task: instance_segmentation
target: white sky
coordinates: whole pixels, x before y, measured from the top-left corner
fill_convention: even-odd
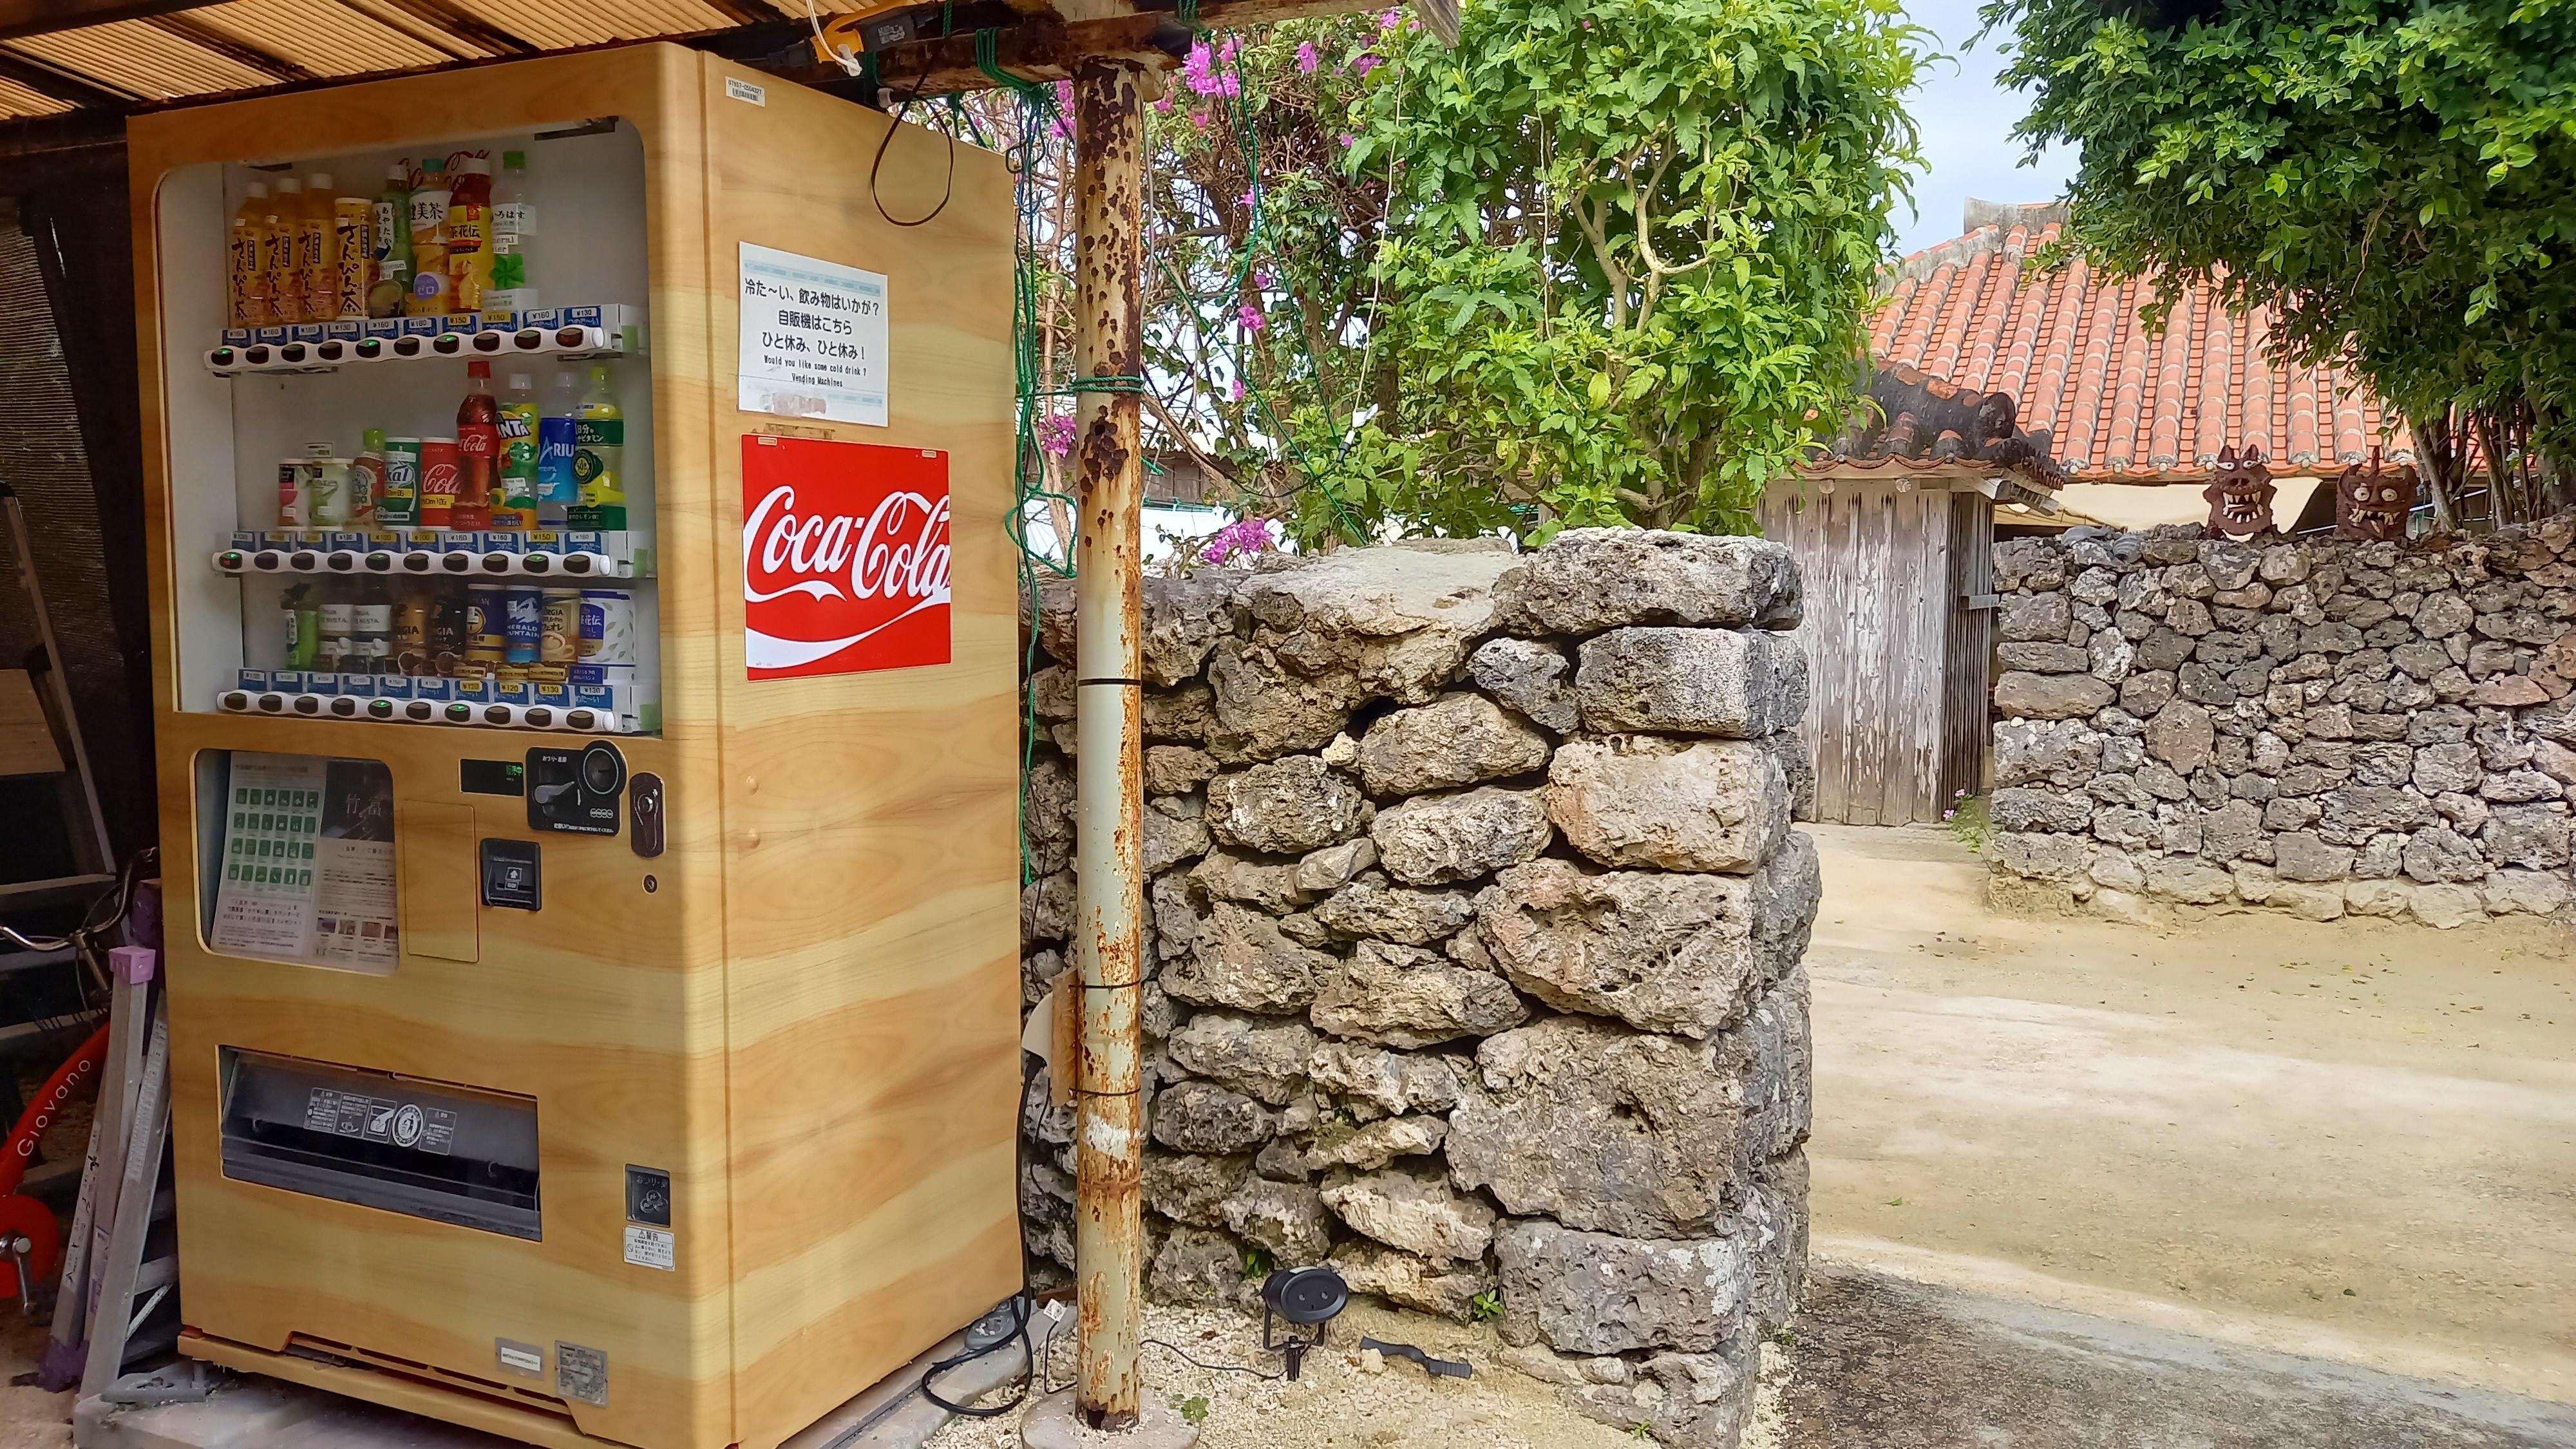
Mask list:
[[[2029,107],[2027,97],[1995,83],[2009,34],[2001,31],[1968,48],[1980,25],[1977,0],[1910,0],[1907,9],[1913,21],[1934,33],[1932,47],[1954,58],[1928,64],[1923,83],[1908,101],[1919,128],[1928,170],[1915,184],[1915,214],[1909,222],[1902,202],[1896,209],[1897,253],[1908,254],[1959,235],[1963,201],[1970,196],[2003,203],[2056,200],[2074,166],[2072,150],[2054,146],[2035,169],[2019,166],[2024,147],[2008,133]]]

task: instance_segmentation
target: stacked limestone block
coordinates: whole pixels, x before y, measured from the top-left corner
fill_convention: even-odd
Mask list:
[[[1495,1315],[1516,1365],[1554,1381],[1586,1413],[1687,1446],[1734,1445],[1760,1335],[1787,1321],[1804,1265],[1809,1107],[1808,983],[1800,965],[1819,891],[1814,849],[1789,823],[1809,771],[1792,727],[1807,705],[1795,566],[1773,543],[1621,530],[1571,530],[1528,556],[1481,541],[1400,544],[1147,583],[1148,1154],[1144,1172],[1152,1292],[1165,1300],[1257,1306],[1255,1264],[1334,1262],[1358,1291],[1456,1319]],[[1039,626],[1049,663],[1031,681],[1042,730],[1027,822],[1038,881],[1024,897],[1029,1002],[1063,969],[1071,903],[1073,705],[1069,597],[1050,595]],[[1033,1251],[1071,1265],[1071,1109],[1048,1109],[1043,1078],[1030,1096],[1024,1214]]]
[[[2321,920],[2349,914],[2402,917],[2445,928],[2499,914],[2562,914],[2571,899],[2568,797],[2576,764],[2576,514],[2473,539],[2401,544],[2301,540],[2203,541],[2187,526],[2127,534],[2091,529],[1995,545],[2000,674],[1995,693],[1996,870],[2007,893],[2134,916],[2168,908],[2270,907]]]

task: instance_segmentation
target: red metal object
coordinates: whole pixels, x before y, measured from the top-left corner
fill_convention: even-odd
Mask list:
[[[60,1065],[22,1112],[11,1133],[5,1153],[0,1153],[0,1195],[14,1194],[29,1167],[43,1133],[95,1078],[107,1048],[110,1028],[103,1024]]]
[[[29,1244],[24,1256],[28,1273],[37,1282],[52,1279],[60,1260],[60,1228],[52,1208],[41,1202],[14,1192],[0,1197],[0,1244],[22,1234]],[[17,1258],[0,1255],[0,1296],[24,1298],[24,1285],[20,1284]]]

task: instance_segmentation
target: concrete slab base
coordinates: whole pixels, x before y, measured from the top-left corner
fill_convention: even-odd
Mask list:
[[[1040,1398],[1031,1405],[1021,1429],[1024,1449],[1190,1449],[1198,1442],[1199,1430],[1166,1405],[1148,1397],[1142,1404],[1139,1423],[1124,1432],[1107,1432],[1090,1429],[1077,1415],[1075,1390],[1067,1390]]]
[[[72,1411],[75,1449],[525,1449],[515,1441],[264,1376],[224,1372],[222,1385],[205,1402],[140,1408],[111,1405],[94,1396],[80,1401]],[[920,1396],[920,1382],[931,1363],[961,1352],[963,1335],[953,1335],[788,1441],[781,1449],[917,1449],[953,1416]],[[935,1388],[952,1402],[964,1403],[1010,1383],[1026,1370],[1027,1353],[1016,1341],[943,1374]],[[1157,1449],[1138,1440],[1133,1449]]]

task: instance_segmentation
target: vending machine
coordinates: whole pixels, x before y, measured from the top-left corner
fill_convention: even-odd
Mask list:
[[[654,43],[138,116],[129,137],[147,456],[183,1352],[545,1445],[775,1446],[1020,1287],[1013,1153],[1018,1080],[1015,592],[1009,550],[1013,205],[999,157],[702,53]]]

